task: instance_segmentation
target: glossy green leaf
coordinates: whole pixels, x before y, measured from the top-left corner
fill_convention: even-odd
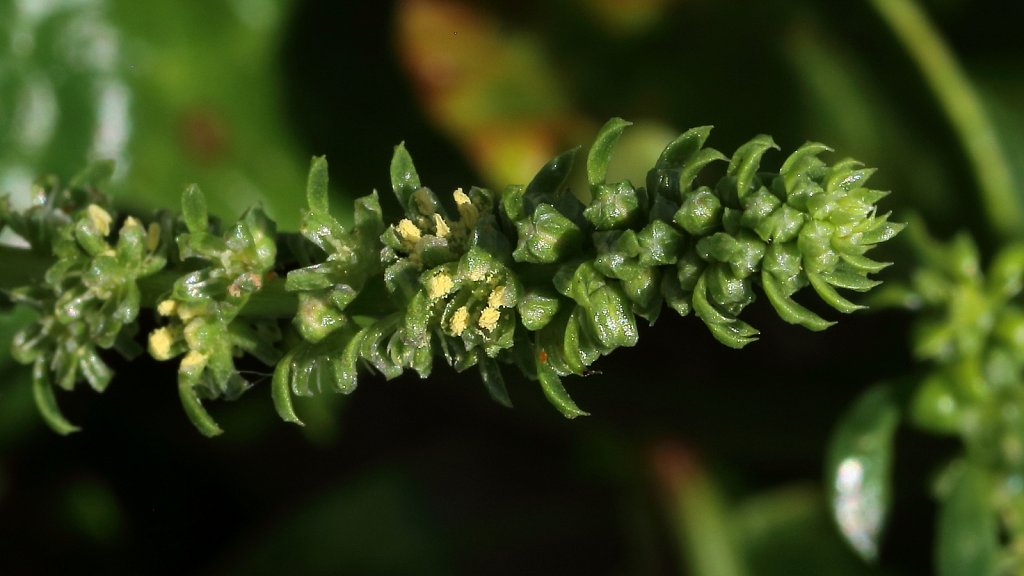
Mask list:
[[[829,445],[826,470],[833,517],[847,542],[865,560],[877,559],[879,543],[890,510],[893,439],[901,415],[891,387],[880,385],[871,388],[860,397],[841,419],[834,431]]]

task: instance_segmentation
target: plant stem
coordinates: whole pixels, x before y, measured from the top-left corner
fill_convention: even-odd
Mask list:
[[[667,515],[675,535],[681,563],[688,567],[688,573],[698,576],[745,576],[746,572],[740,550],[735,542],[726,511],[713,479],[701,465],[695,455],[684,447],[667,442],[655,446],[652,451],[651,460],[654,474],[665,495],[667,507]]]
[[[54,262],[53,258],[39,255],[28,249],[9,246],[0,246],[0,290],[8,290],[33,284],[42,280],[46,271]],[[285,282],[283,278],[276,278],[266,282],[262,289],[251,295],[240,315],[244,316],[266,318],[293,318],[297,311],[297,300],[294,295],[285,291]],[[180,270],[165,270],[151,276],[140,279],[138,283],[142,296],[142,307],[153,308],[162,297],[169,293],[175,281],[184,273]]]
[[[999,142],[997,133],[985,110],[979,95],[956,60],[953,54],[926,14],[914,0],[872,0],[872,4],[906,48],[936,95],[958,136],[970,163],[983,200],[989,221],[999,236],[1006,238],[1017,237],[1024,229],[1024,210],[1016,193],[1009,163]]]

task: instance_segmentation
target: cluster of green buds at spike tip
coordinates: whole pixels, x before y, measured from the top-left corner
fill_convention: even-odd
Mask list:
[[[667,306],[683,316],[693,312],[723,344],[738,348],[754,340],[758,332],[738,317],[760,288],[784,320],[818,331],[832,324],[792,299],[806,285],[841,313],[860,308],[836,290],[867,291],[877,283],[867,277],[887,265],[864,256],[872,247],[893,237],[902,227],[875,211],[884,193],[863,187],[873,172],[848,159],[831,166],[819,158],[829,148],[810,142],[787,157],[776,174],[759,170],[761,157],[776,146],[766,135],[751,140],[729,158],[704,145],[711,128],[691,129],[669,144],[650,170],[646,186],[608,179],[608,166],[617,140],[629,122],[614,118],[601,129],[584,162],[591,201],[582,203],[566,186],[580,149],[570,150],[548,162],[527,185],[511,185],[499,193],[472,186],[438,194],[422,184],[405,145],[397,145],[391,165],[391,185],[404,213],[386,224],[376,193],[356,199],[352,225],[343,225],[329,211],[327,164],[322,157],[312,162],[299,235],[279,234],[261,210],[253,209],[224,231],[208,217],[203,196],[195,186],[185,190],[181,215],[160,214],[156,229],[126,218],[121,238],[144,238],[141,260],[124,259],[117,286],[89,287],[86,274],[64,274],[13,293],[46,292],[54,302],[86,294],[97,302],[136,302],[118,316],[112,304],[89,308],[109,317],[102,334],[132,335],[138,307],[133,281],[162,268],[143,303],[154,308],[160,326],[149,335],[149,353],[160,361],[179,357],[179,393],[189,416],[205,435],[220,433],[201,400],[236,397],[253,385],[234,364],[245,354],[273,369],[271,392],[282,418],[301,424],[291,398],[323,391],[352,392],[362,369],[393,378],[409,369],[426,378],[438,359],[459,371],[476,367],[488,393],[501,404],[512,405],[501,367],[516,366],[567,418],[585,414],[570,397],[560,379],[569,375],[587,375],[599,357],[638,342],[637,318],[653,323]],[[36,249],[57,257],[56,271],[78,267],[68,249],[48,242],[49,236],[74,239],[89,258],[99,258],[107,249],[74,230],[100,226],[108,218],[87,203],[46,215],[3,213],[3,220]],[[114,341],[93,336],[92,319],[64,317],[59,329],[105,349]],[[31,358],[45,377],[62,353],[50,344]],[[44,386],[45,405],[53,408],[52,393]]]

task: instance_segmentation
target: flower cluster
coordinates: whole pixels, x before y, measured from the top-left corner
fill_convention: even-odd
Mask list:
[[[207,435],[217,435],[222,431],[202,406],[200,399],[237,398],[252,385],[235,367],[234,358],[246,352],[269,366],[275,364],[281,355],[275,345],[281,336],[276,320],[239,317],[250,296],[261,288],[274,267],[276,256],[276,231],[273,223],[257,208],[248,210],[237,223],[221,234],[217,233],[218,226],[209,219],[204,198],[198,187],[192,184],[183,195],[182,214],[186,229],[177,236],[178,255],[186,263],[204,262],[204,266],[189,272],[175,281],[169,294],[159,300],[156,310],[168,323],[149,334],[149,352],[156,360],[168,360],[184,353],[178,369],[179,394],[186,412],[200,431]]]
[[[122,221],[113,241],[112,234],[116,220],[108,210],[110,205],[98,190],[112,172],[112,164],[95,164],[72,180],[68,188],[63,189],[52,179],[41,182],[32,206],[23,213],[12,212],[5,200],[3,222],[38,250],[47,249],[57,258],[39,283],[11,291],[10,298],[38,310],[39,319],[15,335],[12,352],[16,360],[33,366],[34,397],[44,418],[57,432],[66,433],[78,430],[59,412],[51,385],[69,390],[83,380],[100,393],[107,387],[113,375],[99,350],[115,349],[129,359],[142,351],[134,339],[142,297],[138,281],[162,270],[166,264],[166,248],[160,225],[155,222],[146,227],[138,220],[129,216]]]

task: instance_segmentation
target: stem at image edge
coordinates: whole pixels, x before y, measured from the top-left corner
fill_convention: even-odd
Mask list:
[[[979,95],[951,51],[926,14],[914,0],[871,0],[872,5],[892,29],[895,35],[905,46],[939,100],[965,150],[982,197],[989,222],[1001,238],[1013,238],[1024,232],[1024,210],[1014,188],[1012,172],[993,125],[985,110]]]

